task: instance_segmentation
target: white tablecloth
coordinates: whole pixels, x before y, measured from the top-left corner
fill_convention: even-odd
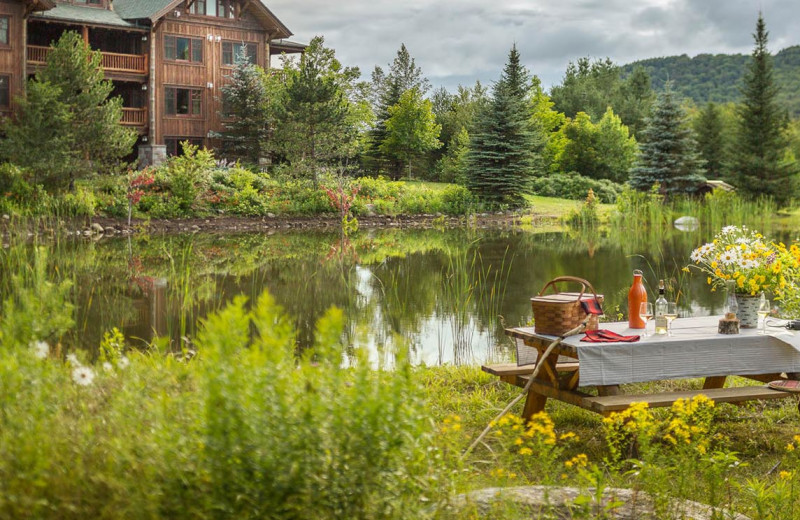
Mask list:
[[[722,335],[717,332],[719,316],[695,318],[679,318],[673,322],[673,337],[652,335],[653,323],[648,323],[650,336],[633,343],[591,343],[581,342],[582,335],[566,338],[564,342],[577,348],[580,365],[580,385],[611,385],[636,382],[716,376],[764,374],[790,372],[800,372],[800,334],[783,328],[767,327],[768,335],[759,335],[756,329],[742,329],[739,335]],[[625,335],[641,334],[641,330],[628,329],[626,323],[601,323],[599,327]]]

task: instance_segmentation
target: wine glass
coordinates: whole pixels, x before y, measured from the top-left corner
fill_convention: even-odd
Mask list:
[[[645,326],[644,333],[642,334],[643,338],[648,336],[647,331],[647,323],[653,316],[653,303],[643,302],[640,305],[640,311],[639,309],[640,318],[645,321]]]
[[[664,315],[667,321],[668,325],[668,335],[673,337],[672,326],[672,321],[678,317],[677,302],[668,302],[666,311]]]
[[[758,334],[766,334],[766,318],[770,311],[770,304],[769,300],[765,299],[762,295],[757,312],[758,316],[762,321],[762,327]]]

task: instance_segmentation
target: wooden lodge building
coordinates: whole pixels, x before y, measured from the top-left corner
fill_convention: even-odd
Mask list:
[[[122,97],[124,109],[122,124],[138,130],[137,153],[142,165],[161,163],[168,155],[178,154],[180,141],[188,141],[211,148],[222,144],[209,136],[223,130],[221,90],[237,56],[243,49],[252,60],[265,69],[269,68],[271,55],[302,52],[305,46],[285,40],[293,33],[259,0],[0,0],[0,115],[10,116],[13,98],[23,94],[27,78],[45,63],[50,47],[64,31],[77,31],[92,48],[102,52],[102,65],[107,79],[113,80],[114,94]]]

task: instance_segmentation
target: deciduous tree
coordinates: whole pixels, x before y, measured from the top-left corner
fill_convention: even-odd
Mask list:
[[[398,103],[389,109],[389,118],[386,122],[387,136],[381,146],[381,151],[389,157],[407,164],[409,178],[412,177],[411,160],[427,151],[438,148],[443,144],[438,139],[442,126],[436,123],[431,101],[424,99],[418,88],[411,88],[402,94]]]

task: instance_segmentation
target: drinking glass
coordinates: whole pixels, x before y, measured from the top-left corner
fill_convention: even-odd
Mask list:
[[[667,302],[667,309],[665,315],[664,315],[668,323],[668,335],[673,337],[672,326],[672,322],[678,317],[677,302]]]
[[[768,299],[764,299],[760,301],[759,307],[757,312],[758,316],[762,321],[762,327],[758,334],[766,334],[766,318],[770,311],[770,303]]]
[[[648,336],[647,329],[647,323],[653,316],[653,303],[643,302],[640,305],[640,318],[645,321],[645,327],[644,332],[642,336],[646,337]]]

